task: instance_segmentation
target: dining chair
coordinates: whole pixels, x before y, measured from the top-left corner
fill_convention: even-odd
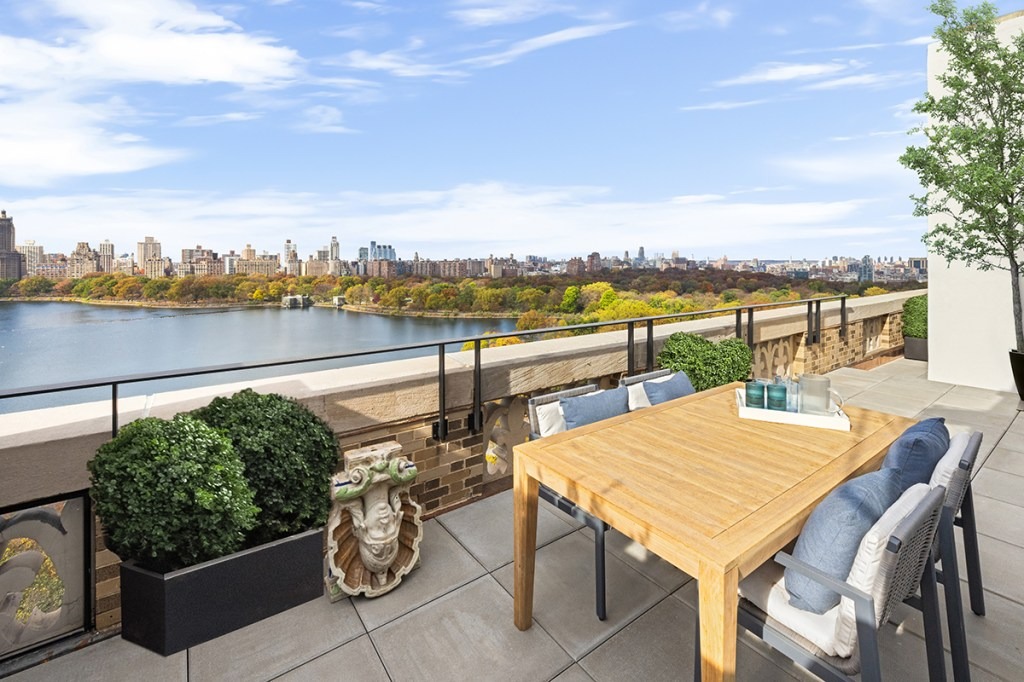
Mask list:
[[[538,493],[539,497],[593,530],[595,543],[595,597],[597,618],[602,621],[606,619],[605,556],[605,534],[610,527],[607,523],[583,510],[572,501],[540,483]],[[529,439],[533,440],[565,430],[564,418],[559,414],[559,401],[564,398],[573,398],[596,392],[599,388],[595,383],[534,397],[528,399],[528,409],[530,425]]]
[[[946,680],[935,568],[931,559],[946,489],[940,486],[934,488],[922,483],[911,487],[883,515],[862,540],[850,576],[846,581],[838,580],[785,552],[781,552],[741,582],[738,624],[818,677],[828,681],[850,680],[859,672],[863,682],[876,682],[882,680],[879,650],[879,629],[887,620],[892,609],[920,587],[925,626],[928,675],[933,682]],[[785,587],[784,569],[793,570],[841,594],[840,604],[821,615],[798,609],[789,603]],[[701,678],[699,614],[697,624],[694,679]]]
[[[945,487],[945,494],[938,532],[938,540],[933,550],[932,561],[941,564],[942,569],[936,571],[938,581],[943,585],[954,678],[955,682],[968,682],[970,678],[969,661],[954,528],[958,516],[970,518],[964,529],[965,561],[968,568],[968,580],[972,609],[977,615],[984,615],[984,603],[981,585],[980,564],[972,499],[967,503],[969,514],[963,514],[964,503],[970,498],[972,474],[979,452],[983,434],[979,432],[957,434],[952,438],[947,452],[935,467],[930,483],[934,487]],[[904,601],[921,611],[920,597],[912,595]]]
[[[633,410],[649,406],[650,402],[647,397],[643,387],[643,382],[654,379],[666,377],[672,374],[672,370],[668,369],[661,369],[630,376],[623,377],[619,380],[618,387],[626,387],[629,392],[629,404],[630,410]]]

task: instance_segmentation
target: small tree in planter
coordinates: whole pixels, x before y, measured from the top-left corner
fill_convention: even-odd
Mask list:
[[[937,95],[929,93],[914,105],[914,112],[928,115],[928,122],[910,132],[923,132],[928,144],[908,147],[899,160],[904,166],[916,172],[926,192],[914,197],[914,216],[941,216],[941,220],[923,238],[932,251],[949,262],[958,261],[983,271],[999,269],[1009,272],[1014,326],[1014,346],[1008,354],[1020,397],[1024,400],[1024,316],[1020,280],[1024,270],[1024,94],[1024,33],[1019,33],[1003,44],[997,36],[996,7],[989,2],[959,11],[954,0],[937,0],[928,7],[941,21],[934,34],[949,61],[944,72],[935,77],[944,91]]]
[[[126,425],[115,439],[100,447],[95,458],[89,462],[95,511],[103,521],[112,551],[157,572],[176,570],[234,552],[242,548],[246,532],[254,525],[258,509],[253,504],[253,494],[244,477],[242,463],[227,438],[200,421],[182,413],[169,421],[153,418],[142,419]]]
[[[330,510],[330,480],[338,463],[338,448],[331,428],[302,404],[277,394],[262,394],[246,389],[228,398],[218,397],[207,406],[191,413],[197,418],[222,432],[229,438],[245,466],[245,475],[255,494],[255,503],[260,509],[256,524],[250,533],[248,545],[253,546],[324,525]]]
[[[910,298],[905,301],[903,307],[903,317],[904,355],[907,359],[928,361],[927,338],[928,334],[927,321],[927,294]]]
[[[750,375],[752,363],[752,351],[743,340],[733,338],[714,343],[697,334],[678,332],[668,338],[657,358],[658,366],[676,371],[684,371],[697,391],[701,391],[732,382],[747,379]]]

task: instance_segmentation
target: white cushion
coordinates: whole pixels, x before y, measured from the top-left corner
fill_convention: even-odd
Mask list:
[[[774,561],[768,561],[741,582],[739,591],[742,596],[783,625],[796,632],[828,654],[835,655],[835,633],[839,609],[838,605],[819,615],[790,605],[788,592],[785,587],[784,568]]]
[[[846,582],[852,586],[874,596],[876,622],[881,617],[884,595],[876,584],[876,580],[880,566],[889,538],[898,525],[920,502],[930,490],[930,485],[920,483],[912,486],[888,509],[863,538]],[[856,642],[856,619],[854,602],[849,598],[844,596],[839,603],[839,617],[836,624],[836,655],[846,657],[852,655]]]
[[[851,656],[856,646],[856,620],[854,603],[849,597],[843,597],[838,605],[819,615],[790,605],[782,566],[773,561],[768,561],[740,583],[740,594],[774,619],[800,635],[828,654],[845,658]],[[852,586],[872,595],[875,599],[876,619],[880,617],[883,595],[874,591],[877,574],[889,538],[896,527],[917,505],[931,488],[924,483],[912,486],[887,510],[862,539],[847,581]]]
[[[567,427],[562,409],[559,401],[554,401],[547,403],[535,406],[538,424],[538,432],[541,437],[545,437],[566,431]],[[605,389],[600,389],[583,395],[591,396],[603,393]]]
[[[957,470],[969,443],[970,434],[960,433],[952,436],[947,452],[937,463],[930,480],[930,488],[940,485],[948,487],[953,474]]]
[[[643,386],[648,383],[657,384],[669,381],[675,377],[675,373],[671,373],[664,376],[633,384],[627,386],[629,396],[629,410],[632,411],[643,408],[650,407],[651,403]]]
[[[547,436],[566,431],[566,425],[558,400],[548,403],[535,406],[538,424],[538,432],[541,437]]]
[[[627,386],[628,394],[628,405],[630,411],[650,407],[651,404],[643,387],[643,382],[638,382]]]

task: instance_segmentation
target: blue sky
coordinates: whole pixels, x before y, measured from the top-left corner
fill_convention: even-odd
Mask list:
[[[922,255],[925,221],[910,216],[917,179],[896,162],[917,119],[909,109],[925,90],[926,45],[935,23],[920,0],[674,2],[491,0],[410,1],[276,0],[192,4],[175,0],[0,0],[0,206],[14,216],[19,244],[31,238],[50,251],[70,251],[79,240],[113,240],[118,253],[130,251],[145,234],[161,240],[166,256],[197,244],[222,252],[246,246],[277,253],[290,237],[304,259],[336,234],[347,258],[371,240],[394,245],[400,257],[567,256],[624,251],[738,258]],[[1000,1],[1000,14],[1019,8]]]

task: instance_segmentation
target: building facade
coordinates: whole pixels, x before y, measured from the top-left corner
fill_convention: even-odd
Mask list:
[[[44,246],[36,244],[34,240],[27,240],[24,244],[15,246],[15,250],[22,254],[24,261],[24,269],[23,276],[33,276],[37,274],[37,267],[44,262]]]
[[[0,214],[0,280],[20,280],[24,275],[24,256],[15,249],[15,230],[12,217],[7,216],[6,211],[2,210]]]

